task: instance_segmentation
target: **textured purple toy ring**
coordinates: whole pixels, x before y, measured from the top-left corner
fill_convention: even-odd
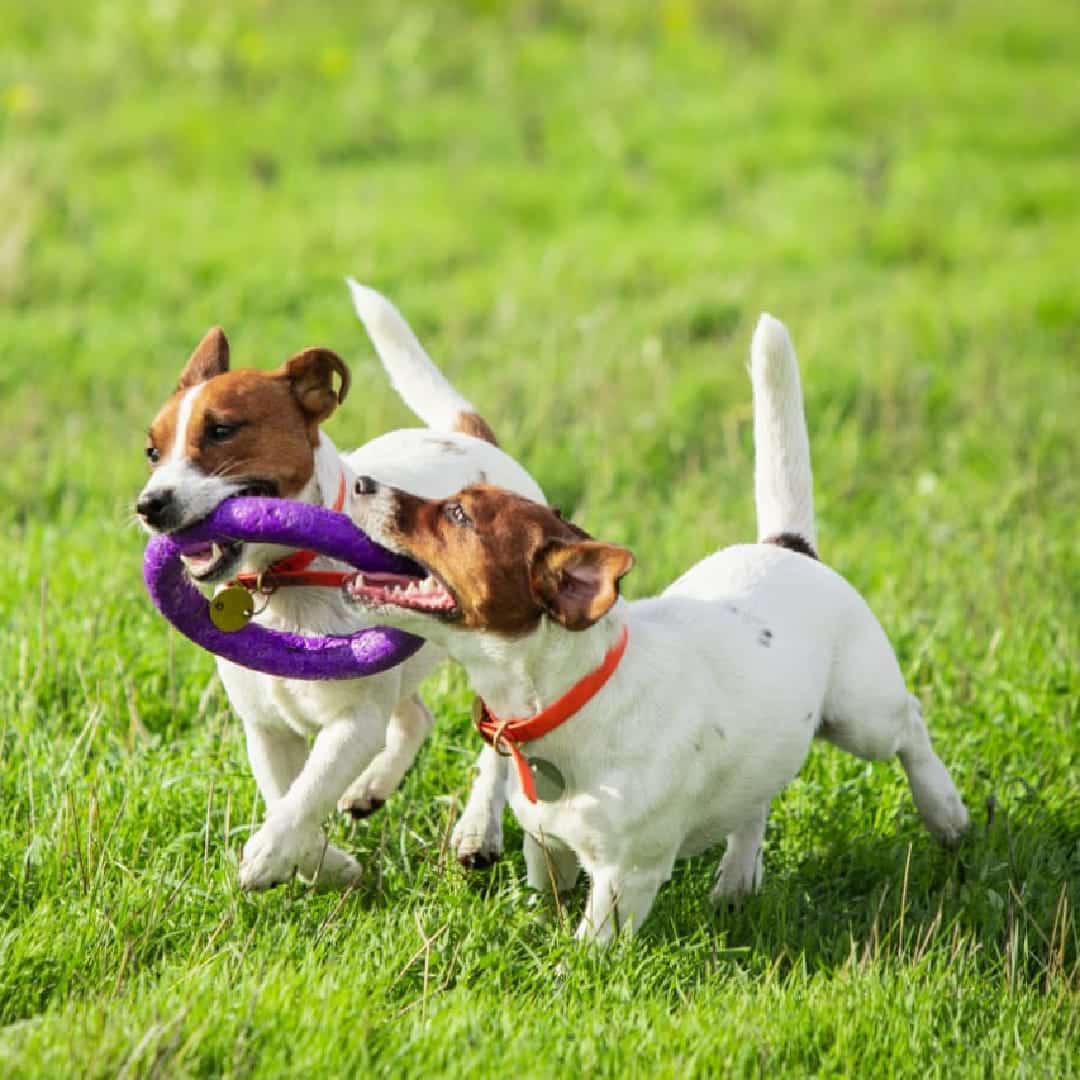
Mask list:
[[[309,548],[363,570],[417,573],[416,564],[377,545],[342,514],[328,509],[285,500],[259,497],[243,497],[227,500],[204,520],[180,533],[153,537],[146,550],[143,568],[145,584],[156,607],[183,634],[208,651],[250,669],[277,676],[313,680],[351,679],[379,673],[400,663],[419,650],[424,640],[393,628],[368,628],[348,636],[312,637],[277,631],[251,623],[234,632],[221,631],[210,621],[208,601],[188,577],[180,556],[214,541],[231,540],[274,543],[297,548]]]

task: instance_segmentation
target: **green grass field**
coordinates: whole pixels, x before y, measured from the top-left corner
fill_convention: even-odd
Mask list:
[[[666,2],[606,5],[567,0],[373,4],[89,1],[7,4],[0,15],[0,729],[0,1073],[7,1076],[651,1075],[1060,1076],[1080,1074],[1080,746],[1078,719],[1080,308],[1080,8],[1072,1]],[[787,321],[801,355],[824,557],[862,590],[887,629],[976,822],[959,855],[939,850],[920,827],[898,765],[869,766],[822,745],[773,809],[763,892],[735,913],[712,914],[706,896],[719,853],[680,865],[642,934],[602,955],[574,948],[567,917],[541,922],[528,905],[516,828],[500,866],[469,877],[448,858],[446,842],[477,747],[461,672],[444,669],[426,687],[439,724],[404,787],[378,816],[331,830],[369,869],[364,888],[342,900],[294,885],[252,898],[237,889],[237,852],[261,813],[236,722],[205,654],[170,632],[144,596],[131,502],[143,479],[143,431],[206,326],[225,325],[237,364],[273,367],[306,343],[332,346],[352,364],[357,386],[328,431],[344,447],[409,422],[351,311],[344,273],[379,287],[399,304],[440,363],[558,503],[595,534],[636,550],[628,595],[649,595],[714,547],[753,536],[748,344],[764,308]]]

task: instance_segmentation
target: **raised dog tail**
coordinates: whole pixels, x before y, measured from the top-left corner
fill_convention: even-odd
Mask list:
[[[464,433],[497,445],[495,434],[468,400],[456,390],[436,366],[394,304],[380,293],[346,277],[356,313],[364,325],[394,388],[409,408],[428,426],[437,430]]]
[[[813,487],[809,445],[797,358],[788,332],[783,323],[766,313],[761,316],[754,333],[751,350],[755,456],[755,494],[759,539],[763,542],[773,542],[816,557],[816,533],[813,505]]]

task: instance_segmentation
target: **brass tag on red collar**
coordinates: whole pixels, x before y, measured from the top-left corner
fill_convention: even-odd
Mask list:
[[[216,628],[224,632],[231,633],[243,629],[252,619],[254,612],[254,599],[247,589],[234,585],[219,592],[209,602],[209,617]]]

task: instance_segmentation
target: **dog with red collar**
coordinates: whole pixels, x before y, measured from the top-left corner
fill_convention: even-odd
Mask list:
[[[486,484],[447,498],[424,499],[370,481],[349,512],[374,541],[410,559],[427,572],[421,583],[370,581],[361,573],[345,589],[354,602],[379,620],[439,643],[464,665],[482,701],[475,720],[490,746],[485,761],[489,785],[511,759],[510,802],[524,830],[528,883],[541,892],[568,889],[583,866],[591,884],[578,938],[606,943],[619,928],[639,928],[676,859],[728,840],[712,897],[717,904],[756,890],[763,874],[762,846],[769,803],[798,772],[816,735],[870,761],[899,755],[924,824],[943,843],[956,843],[968,826],[968,813],[949,774],[932,748],[917,700],[908,692],[886,634],[857,590],[816,558],[810,460],[797,363],[786,329],[763,315],[752,348],[759,542],[724,548],[693,567],[659,596],[628,603],[619,598],[619,582],[634,563],[624,547],[597,542],[548,508]]]
[[[135,507],[149,533],[176,533],[205,518],[225,500],[238,495],[271,495],[340,510],[361,474],[426,497],[443,497],[470,483],[487,480],[542,501],[543,493],[527,472],[498,447],[488,425],[438,371],[396,308],[383,295],[349,280],[353,302],[394,385],[407,404],[430,428],[389,432],[348,455],[341,454],[320,426],[346,397],[351,381],[346,363],[327,348],[306,348],[274,371],[230,370],[229,345],[221,329],[210,330],[187,362],[176,387],[148,428],[146,451],[151,473]],[[321,824],[334,807],[361,817],[380,807],[400,782],[429,731],[432,718],[416,693],[420,683],[445,654],[428,644],[401,665],[367,678],[316,682],[267,676],[218,658],[218,670],[232,704],[244,724],[249,759],[266,807],[266,819],[244,846],[239,879],[244,890],[265,890],[298,874],[324,888],[345,888],[357,881],[361,869],[353,857],[326,842]],[[339,585],[342,566],[320,556],[267,544],[215,544],[184,554],[188,575],[210,589],[232,582],[249,587],[274,586],[256,620],[268,627],[313,635],[351,634],[366,623],[361,612],[343,600]],[[501,853],[501,806],[472,800],[453,837],[459,859],[468,865],[489,862]]]

